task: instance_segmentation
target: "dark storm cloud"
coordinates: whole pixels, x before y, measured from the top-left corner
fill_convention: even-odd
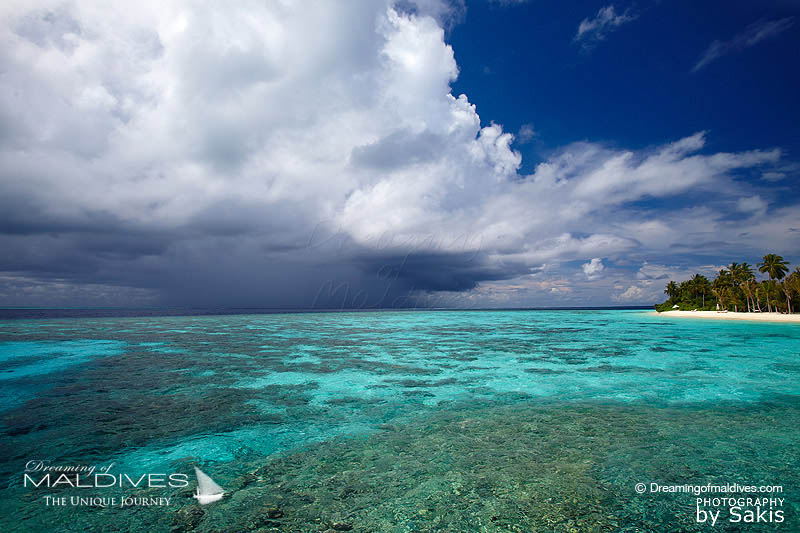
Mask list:
[[[462,252],[458,253],[446,252],[409,252],[404,254],[372,255],[358,259],[362,269],[366,274],[374,273],[375,277],[399,284],[402,290],[439,291],[463,291],[473,289],[481,282],[486,281],[508,279],[530,271],[528,267],[517,264],[502,264],[494,265],[489,262],[484,254],[476,252]]]
[[[419,291],[460,291],[472,289],[482,281],[510,278],[526,269],[519,266],[491,266],[484,255],[476,252],[402,252],[386,253],[359,246],[351,241],[315,247],[306,235],[291,235],[291,218],[266,219],[261,223],[256,222],[264,213],[251,211],[235,203],[222,202],[201,212],[185,226],[168,231],[126,225],[113,217],[94,216],[72,221],[56,220],[40,221],[38,225],[4,216],[0,241],[5,252],[0,260],[0,271],[24,272],[42,279],[82,285],[98,283],[121,287],[137,287],[157,290],[160,296],[156,303],[167,305],[209,305],[288,308],[350,308],[405,307],[417,305]]]
[[[0,233],[5,234],[69,233],[120,233],[127,230],[128,224],[112,213],[100,210],[85,210],[77,215],[63,215],[42,209],[41,205],[29,197],[11,197],[0,200],[0,211],[4,212],[0,220]]]

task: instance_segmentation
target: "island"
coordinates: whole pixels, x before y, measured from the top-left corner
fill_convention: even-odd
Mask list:
[[[657,314],[673,317],[682,317],[783,322],[800,322],[800,313],[794,313],[793,302],[800,300],[800,266],[790,273],[789,264],[778,254],[765,254],[757,267],[757,272],[764,275],[766,279],[758,280],[752,266],[746,262],[732,263],[726,268],[721,269],[712,281],[700,274],[695,274],[693,278],[677,283],[671,279],[663,292],[669,297],[665,302],[655,305]]]

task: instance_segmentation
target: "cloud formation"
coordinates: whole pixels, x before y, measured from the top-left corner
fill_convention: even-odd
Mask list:
[[[691,71],[697,72],[719,58],[729,54],[739,52],[760,42],[778,35],[792,26],[794,22],[794,16],[775,20],[761,20],[749,25],[746,29],[729,40],[725,41],[714,40],[699,58]]]
[[[569,144],[547,157],[530,175],[520,175],[521,155],[513,149],[513,134],[480,117],[467,95],[450,93],[459,70],[443,30],[452,12],[438,2],[252,3],[236,11],[212,2],[181,5],[152,2],[51,2],[42,4],[4,3],[0,9],[3,46],[0,59],[0,233],[0,303],[7,305],[123,305],[132,303],[274,307],[376,307],[418,305],[542,305],[609,302],[609,294],[651,256],[664,262],[681,255],[726,253],[733,241],[741,249],[798,249],[798,235],[784,230],[800,215],[796,206],[774,207],[767,218],[752,199],[769,209],[770,194],[736,179],[742,172],[769,173],[782,161],[779,149],[708,153],[704,131],[636,152],[589,142]],[[681,205],[665,211],[657,205],[681,195]],[[731,220],[731,212],[744,213],[746,220]]]
[[[587,278],[592,279],[598,277],[605,267],[602,262],[601,258],[593,258],[591,261],[582,265],[582,269]]]
[[[517,134],[516,139],[520,144],[526,144],[533,140],[536,136],[536,132],[533,128],[533,124],[523,124],[520,128]]]
[[[581,42],[584,48],[592,48],[596,43],[605,39],[607,35],[614,31],[624,24],[634,20],[638,17],[630,12],[630,8],[621,13],[617,13],[613,5],[609,5],[600,9],[594,18],[586,18],[581,21],[574,39],[577,42]]]

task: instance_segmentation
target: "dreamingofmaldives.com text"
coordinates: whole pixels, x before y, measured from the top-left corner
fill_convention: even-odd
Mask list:
[[[680,485],[670,485],[651,482],[648,487],[642,483],[636,484],[636,491],[639,493],[645,493],[649,487],[649,493],[689,493],[698,496],[702,494],[713,493],[782,493],[783,489],[781,485],[741,485],[738,483],[733,483],[721,485],[715,485],[710,483],[703,485],[686,484]]]

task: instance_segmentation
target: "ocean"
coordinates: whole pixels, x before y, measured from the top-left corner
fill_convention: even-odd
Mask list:
[[[800,325],[660,318],[642,310],[387,311],[324,313],[214,314],[132,313],[111,310],[91,313],[63,311],[0,319],[0,472],[2,479],[1,531],[708,531],[799,531],[800,505]],[[226,490],[221,501],[201,506],[193,497],[196,465]],[[76,483],[71,469],[81,469]]]

